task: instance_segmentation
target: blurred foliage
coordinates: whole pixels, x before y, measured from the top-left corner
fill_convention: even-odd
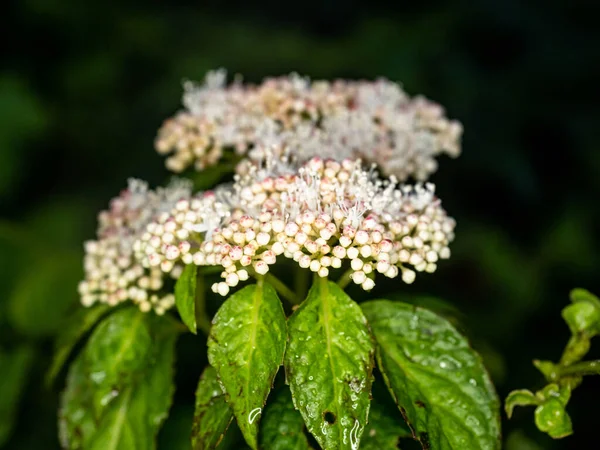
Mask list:
[[[579,284],[599,293],[600,248],[596,231],[600,228],[600,155],[595,134],[598,126],[597,89],[600,38],[596,1],[443,1],[407,2],[307,1],[286,9],[279,2],[265,1],[259,6],[239,1],[176,2],[27,0],[6,3],[2,19],[6,44],[0,76],[0,367],[2,375],[0,402],[0,437],[9,449],[57,449],[56,396],[65,381],[60,378],[52,389],[43,388],[42,379],[51,362],[52,338],[77,306],[76,280],[81,276],[82,241],[94,235],[96,214],[124,187],[127,176],[138,176],[158,185],[168,178],[161,159],[152,149],[154,135],[161,122],[179,107],[182,78],[200,79],[206,70],[222,66],[255,82],[265,76],[295,71],[315,77],[389,78],[402,81],[408,93],[422,93],[446,106],[450,115],[465,124],[464,153],[458,160],[443,159],[434,180],[446,208],[459,222],[452,257],[434,276],[420,278],[405,294],[442,311],[465,330],[483,354],[502,398],[513,388],[540,382],[530,358],[556,359],[570,332],[559,317],[567,291]],[[568,407],[577,433],[556,443],[535,430],[528,413],[518,414],[503,425],[509,450],[587,448],[596,433],[593,410],[600,395],[600,385],[591,381],[574,391]],[[203,337],[186,336],[178,343],[179,368],[174,408],[161,439],[185,426],[197,380],[205,361]],[[381,298],[394,287],[382,283],[372,294]],[[216,310],[215,297],[207,296],[209,310]],[[589,356],[596,359],[599,350],[593,348]]]

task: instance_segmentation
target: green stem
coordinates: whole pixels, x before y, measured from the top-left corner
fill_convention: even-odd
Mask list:
[[[294,281],[295,290],[295,294],[297,299],[302,299],[306,298],[307,293],[308,289],[309,279],[309,270],[304,269],[297,265],[296,268],[296,275]]]
[[[580,334],[578,335],[573,335],[569,340],[564,350],[563,354],[559,363],[562,366],[569,366],[578,362],[582,360],[588,352],[590,348],[590,341],[589,337]]]
[[[296,305],[300,303],[300,301],[294,292],[290,289],[280,280],[275,276],[269,272],[265,276],[265,280],[274,287],[279,294],[293,305]]]
[[[585,361],[576,363],[569,366],[563,367],[560,368],[560,376],[574,375],[578,376],[591,375],[600,375],[600,360],[595,360],[593,361]]]
[[[338,286],[342,289],[345,289],[346,287],[350,282],[352,280],[351,275],[353,271],[350,267],[339,279],[337,282]]]
[[[209,334],[211,326],[211,323],[207,317],[206,308],[205,283],[204,274],[197,272],[196,285],[195,311],[197,327],[202,330],[205,334]]]

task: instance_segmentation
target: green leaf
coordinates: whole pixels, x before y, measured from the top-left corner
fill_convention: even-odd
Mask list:
[[[541,405],[536,408],[535,413],[535,422],[538,429],[549,434],[552,438],[557,439],[565,437],[573,433],[571,420],[569,416],[566,412],[564,406],[559,399],[549,399]]]
[[[374,343],[365,318],[359,306],[346,295],[337,285],[322,278],[317,278],[310,291],[307,298],[290,318],[288,323],[289,339],[285,362],[286,375],[296,407],[302,415],[309,431],[313,434],[321,446],[326,449],[353,449],[358,447],[361,436],[367,423],[374,361]]]
[[[511,418],[513,411],[516,406],[524,406],[539,405],[540,399],[535,396],[531,391],[523,389],[510,392],[505,401],[505,410],[508,418]]]
[[[30,368],[32,364],[34,355],[32,349],[28,346],[22,346],[11,352],[6,352],[0,351],[0,366],[1,370],[0,383],[0,448],[7,441],[13,426],[17,410],[19,399],[27,381]]]
[[[289,388],[286,386],[282,386],[273,394],[273,398],[267,406],[265,412],[262,422],[261,436],[260,437],[261,448],[272,450],[306,450],[311,449],[305,431],[305,426],[304,421],[300,413],[295,409]]]
[[[587,333],[590,337],[595,335],[600,334],[600,307],[598,307],[594,304],[589,302],[577,302],[565,307],[562,312],[562,316],[568,325],[572,334]]]
[[[184,324],[190,329],[192,333],[197,334],[197,329],[195,303],[197,276],[197,268],[193,263],[185,267],[180,277],[177,281],[175,287],[175,298],[176,306]]]
[[[144,373],[144,377],[137,383],[126,388],[109,407],[90,443],[90,450],[118,450],[122,449],[151,450],[156,448],[155,440],[160,427],[166,418],[171,404],[174,388],[173,384],[174,346],[177,334],[167,327],[161,328],[165,323],[156,318],[153,347],[154,351],[154,364]]]
[[[94,409],[98,418],[102,411],[123,388],[133,383],[137,377],[141,377],[150,362],[152,349],[152,339],[147,321],[148,315],[135,308],[127,308],[116,312],[108,317],[95,329],[85,349],[86,364],[93,384],[92,392]]]
[[[573,303],[586,302],[593,304],[600,309],[600,299],[595,295],[585,289],[579,288],[575,288],[570,293],[570,298]]]
[[[226,397],[234,412],[241,431],[251,448],[256,449],[257,441],[259,417],[264,406],[275,376],[282,362],[285,350],[286,328],[285,317],[281,303],[273,287],[260,283],[248,286],[229,297],[220,308],[214,318],[208,342],[208,355],[210,364],[215,367],[226,392]]]
[[[233,412],[225,399],[225,395],[218,381],[216,370],[209,366],[204,371],[199,381],[196,392],[196,398],[191,440],[193,450],[199,450],[212,449],[217,447],[223,438],[233,418]]]
[[[492,384],[478,355],[470,348],[466,339],[444,319],[429,311],[409,305],[382,300],[366,302],[362,306],[371,326],[378,344],[377,358],[386,382],[393,397],[423,445],[442,450],[473,448],[484,449],[500,449],[499,403]]]
[[[172,384],[174,356],[174,346],[177,334],[168,320],[140,313],[135,309],[118,311],[96,329],[86,347],[70,368],[67,380],[67,386],[62,396],[59,414],[59,433],[62,446],[71,449],[115,450],[126,449],[154,450],[157,432],[168,415],[174,389]],[[114,322],[102,329],[103,325],[113,317],[127,311],[134,311],[143,317],[145,326],[151,337],[151,351],[138,355],[143,361],[134,365],[130,359],[121,357],[116,358],[124,364],[119,371],[119,389],[111,390],[109,403],[97,405],[97,399],[106,391],[104,383],[98,383],[98,362],[93,355],[99,355],[97,346],[102,346],[105,342],[99,342],[110,330],[119,331]],[[114,375],[113,361],[109,358],[105,361],[107,365],[105,381]],[[136,329],[131,335],[138,335],[140,325],[136,325],[139,316],[134,316],[130,327]],[[124,352],[133,355],[130,351],[117,347],[115,357]],[[125,373],[125,368],[131,369],[133,373]]]
[[[80,308],[69,320],[58,336],[55,342],[55,354],[51,365],[46,375],[46,384],[50,385],[61,370],[72,351],[79,341],[111,308],[105,304],[99,304],[89,308]]]
[[[59,411],[59,437],[62,448],[75,449],[82,449],[96,430],[96,421],[94,417],[94,411],[91,392],[92,386],[91,379],[86,369],[84,355],[80,355],[71,365],[67,376],[66,387],[61,396]]]
[[[412,437],[412,432],[402,418],[396,408],[387,411],[385,407],[375,396],[371,402],[369,416],[369,421],[361,441],[360,450],[394,450],[398,449],[398,443],[400,438]]]

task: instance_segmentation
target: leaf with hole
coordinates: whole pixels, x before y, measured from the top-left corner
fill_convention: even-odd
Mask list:
[[[273,287],[266,283],[248,286],[230,296],[223,304],[215,315],[208,342],[208,355],[210,364],[215,368],[226,391],[226,398],[233,410],[242,433],[251,448],[256,449],[260,417],[275,376],[282,362],[285,350],[286,330],[286,320],[281,303]]]
[[[492,384],[478,354],[471,349],[466,339],[446,320],[429,311],[411,305],[383,300],[365,302],[362,307],[369,321],[378,345],[377,355],[378,363],[390,392],[423,445],[442,450],[473,448],[484,450],[500,449],[499,403]]]
[[[204,371],[199,381],[196,392],[195,410],[194,415],[191,440],[193,450],[202,450],[216,448],[223,438],[233,418],[233,412],[225,399],[225,395],[217,379],[217,373],[215,369],[209,366]]]
[[[321,446],[326,449],[354,449],[358,447],[362,433],[367,423],[374,361],[374,343],[365,318],[359,306],[345,294],[339,286],[324,279],[317,278],[306,299],[289,319],[288,326],[289,340],[285,360],[286,375],[296,407],[302,415],[309,431],[313,434]]]

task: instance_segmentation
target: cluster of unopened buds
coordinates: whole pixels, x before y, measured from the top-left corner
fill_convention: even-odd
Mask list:
[[[173,282],[186,266],[216,266],[221,278],[211,286],[214,292],[224,296],[248,278],[266,276],[274,264],[291,264],[325,278],[334,271],[368,291],[374,288],[377,275],[413,283],[418,272],[435,272],[439,260],[450,258],[449,243],[453,240],[455,221],[445,213],[431,183],[422,183],[435,168],[434,156],[442,152],[458,155],[461,126],[445,118],[441,107],[421,98],[410,99],[396,84],[383,80],[372,82],[311,82],[296,75],[269,79],[258,86],[245,86],[238,82],[226,86],[224,71],[210,72],[203,86],[186,85],[184,101],[187,110],[166,122],[158,137],[157,149],[170,155],[166,165],[176,173],[193,164],[197,170],[219,163],[228,148],[240,157],[232,183],[194,194],[190,183],[176,180],[165,188],[150,190],[145,182],[134,180],[99,216],[98,239],[85,243],[85,278],[79,285],[82,303],[87,306],[97,303],[116,305],[129,299],[143,310],[162,314],[174,305]],[[404,183],[410,176],[418,181],[413,186]]]
[[[352,82],[341,80],[331,83],[324,81],[311,81],[296,74],[278,78],[266,79],[261,85],[243,85],[239,80],[230,85],[226,85],[226,73],[222,70],[208,73],[203,86],[186,82],[183,102],[185,109],[166,121],[158,134],[155,147],[159,153],[167,155],[166,165],[171,171],[180,172],[191,166],[198,170],[203,170],[226,157],[236,160],[240,158],[261,159],[264,147],[279,149],[280,153],[290,152],[300,164],[315,156],[330,157],[334,159],[359,158],[366,163],[376,163],[383,174],[404,181],[410,177],[423,182],[437,169],[436,156],[445,153],[454,157],[460,155],[461,124],[447,119],[441,106],[422,97],[410,98],[398,84],[385,80]]]
[[[345,160],[341,162],[313,158],[294,173],[260,179],[259,170],[238,178],[227,195],[228,205],[211,192],[190,200],[181,200],[169,215],[164,214],[156,222],[150,223],[135,246],[137,258],[149,269],[159,267],[167,273],[179,264],[214,265],[222,266],[222,281],[213,285],[213,290],[223,295],[253,273],[264,275],[280,256],[296,262],[301,268],[308,269],[322,277],[327,277],[331,270],[348,266],[350,279],[367,290],[374,288],[376,272],[391,278],[401,275],[404,282],[412,283],[416,271],[434,272],[438,259],[449,258],[448,244],[453,239],[454,221],[446,215],[434,193],[432,185],[399,186],[395,180],[380,181],[373,172],[364,170],[358,161]]]

